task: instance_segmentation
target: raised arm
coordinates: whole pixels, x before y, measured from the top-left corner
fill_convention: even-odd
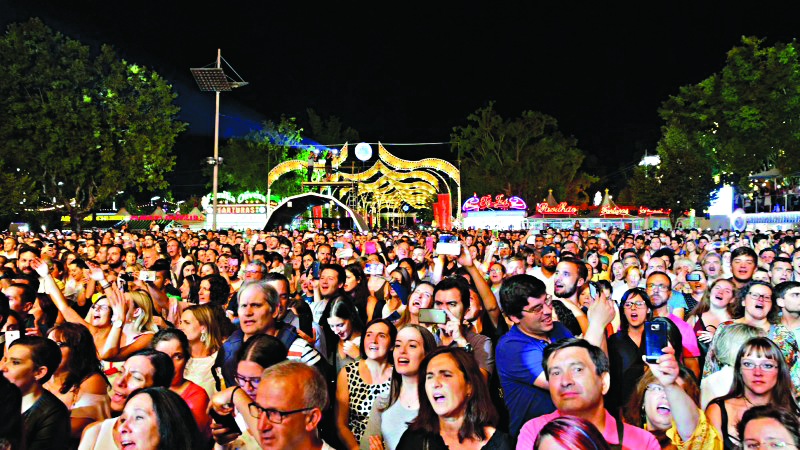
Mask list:
[[[458,258],[458,262],[465,268],[470,275],[476,287],[484,309],[488,314],[493,326],[497,329],[501,314],[497,300],[495,296],[480,270],[476,267],[466,246],[462,241],[462,246],[461,253]]]
[[[73,308],[69,306],[61,291],[57,286],[47,269],[47,264],[38,257],[31,262],[31,266],[42,278],[44,282],[45,291],[50,297],[66,321],[72,323],[81,324],[88,328],[92,334],[96,333],[97,329],[83,319]]]

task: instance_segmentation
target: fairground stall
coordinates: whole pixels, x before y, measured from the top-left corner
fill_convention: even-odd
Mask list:
[[[650,209],[645,207],[619,206],[614,203],[607,190],[600,204],[593,206],[585,204],[579,205],[570,205],[566,202],[557,202],[550,191],[547,201],[536,204],[535,213],[526,219],[526,228],[532,228],[536,230],[544,230],[550,227],[557,229],[573,229],[578,227],[582,229],[607,229],[612,227],[634,231],[646,229],[670,228],[669,210],[661,209]]]
[[[478,196],[475,194],[464,202],[461,208],[462,212],[462,227],[469,229],[518,230],[524,228],[527,216],[527,206],[523,199],[515,196],[505,198],[504,194]]]

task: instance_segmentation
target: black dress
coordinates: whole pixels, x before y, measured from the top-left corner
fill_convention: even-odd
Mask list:
[[[430,433],[420,430],[406,430],[402,436],[395,450],[449,450],[440,434],[436,433]],[[497,429],[485,445],[480,449],[485,450],[514,450],[511,438],[508,434]]]
[[[22,414],[24,423],[26,448],[30,450],[40,450],[63,448],[68,442],[70,434],[70,412],[61,400],[45,389],[40,398],[27,410]]]

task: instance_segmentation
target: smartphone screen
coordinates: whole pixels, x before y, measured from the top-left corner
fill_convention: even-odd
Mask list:
[[[419,321],[422,323],[429,323],[442,324],[446,323],[447,316],[444,310],[427,308],[429,309],[419,309]]]
[[[318,279],[319,277],[319,269],[320,265],[319,261],[314,261],[312,265],[312,276],[314,279]]]
[[[667,329],[665,324],[661,322],[645,322],[645,339],[646,347],[645,351],[646,361],[654,364],[663,353],[662,349],[667,346]]]
[[[379,276],[383,275],[383,265],[381,264],[376,264],[372,263],[374,264],[367,264],[365,268],[365,275]]]

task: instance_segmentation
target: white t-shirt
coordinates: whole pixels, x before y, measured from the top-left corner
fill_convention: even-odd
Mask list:
[[[548,278],[542,271],[541,267],[536,267],[531,271],[531,275],[539,279],[544,283],[546,287],[546,291],[549,295],[554,296],[554,289],[555,275]]]

